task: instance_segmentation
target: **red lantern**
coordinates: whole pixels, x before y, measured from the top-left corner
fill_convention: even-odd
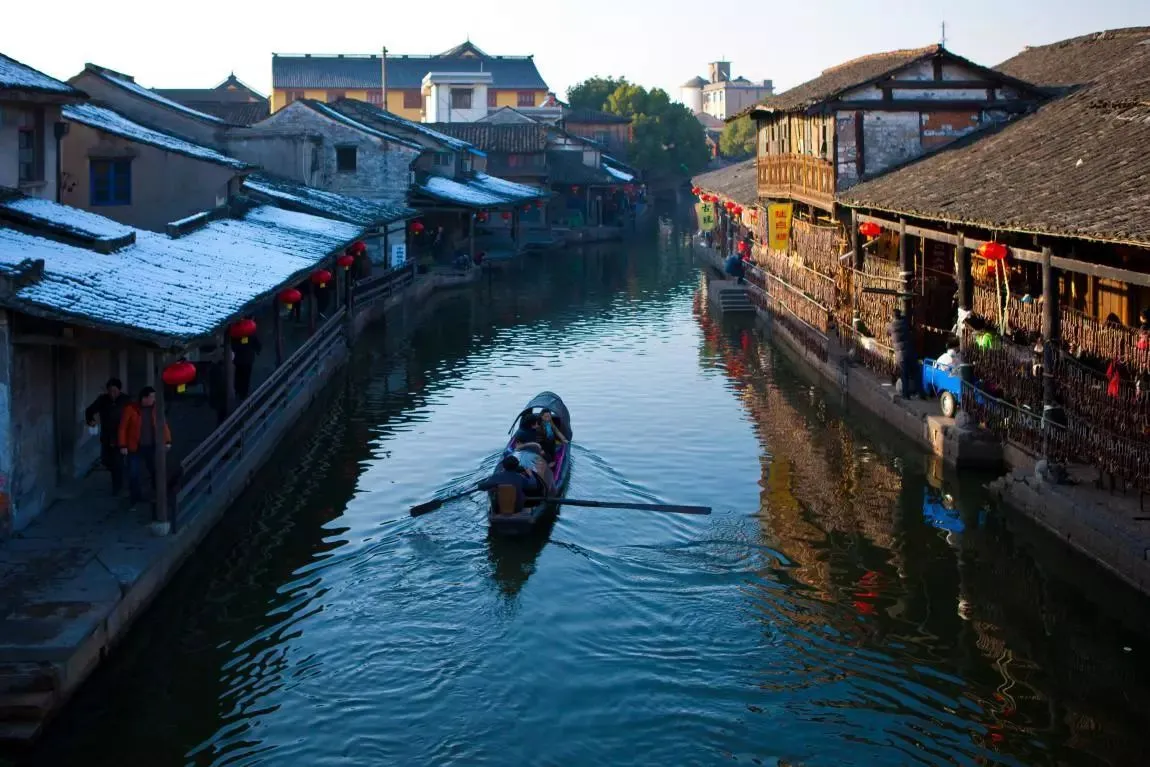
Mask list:
[[[239,340],[241,344],[245,344],[249,343],[249,338],[255,334],[257,330],[257,326],[253,319],[247,318],[243,318],[229,327],[229,334],[231,338]]]
[[[737,216],[741,216],[743,212],[743,208],[740,206],[736,205],[733,209],[733,213]]]
[[[478,266],[482,265],[484,259],[487,253],[483,252],[477,252],[474,257],[474,263]]]
[[[506,221],[510,220],[512,216],[510,212],[505,212],[501,213],[501,218],[505,221]]]
[[[699,196],[701,191],[699,187],[692,187],[691,191],[692,195],[697,196]]]
[[[423,223],[417,220],[413,221],[410,227],[411,231],[415,234],[419,234],[424,231],[425,228]]]
[[[528,213],[531,209],[531,204],[527,204],[523,206],[523,211]]]
[[[544,200],[537,200],[534,206],[538,209],[542,209],[544,204]]]
[[[580,189],[580,187],[576,185],[575,185],[573,186],[572,187],[572,193],[578,193]]]
[[[280,292],[279,299],[289,310],[294,305],[302,300],[302,294],[298,289],[292,288],[287,288]]]
[[[476,214],[476,220],[480,223],[485,223],[488,219],[488,214],[482,211]]]
[[[749,247],[745,241],[740,241],[737,245],[737,252],[740,254],[747,254]]]
[[[313,273],[310,278],[312,283],[316,285],[320,288],[325,288],[327,283],[332,280],[332,273],[324,268]]]
[[[1000,261],[1006,258],[1008,250],[1006,246],[1001,243],[995,242],[987,242],[978,247],[978,253],[984,258],[989,261]]]
[[[363,255],[367,252],[367,248],[364,242],[360,241],[357,241],[347,248],[346,252],[352,256],[359,256]]]
[[[181,360],[166,367],[162,372],[162,380],[167,385],[176,387],[177,393],[183,393],[186,389],[187,385],[193,382],[196,377],[196,370],[195,365],[185,360]]]
[[[349,254],[345,254],[338,257],[336,260],[337,265],[348,271],[355,261],[355,257]]]
[[[870,238],[878,237],[882,232],[882,228],[877,224],[868,220],[859,225],[859,233],[865,237]]]

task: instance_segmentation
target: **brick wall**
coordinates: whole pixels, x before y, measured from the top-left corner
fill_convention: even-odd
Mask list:
[[[319,147],[318,170],[315,174],[314,183],[321,188],[341,193],[368,198],[400,202],[406,199],[409,183],[409,170],[419,154],[417,150],[380,139],[325,117],[303,104],[291,104],[261,123],[261,127],[283,131],[296,131],[322,136],[322,141]],[[355,172],[339,172],[336,168],[336,146],[355,146],[357,150],[357,168]],[[266,167],[269,172],[279,172],[273,167]]]

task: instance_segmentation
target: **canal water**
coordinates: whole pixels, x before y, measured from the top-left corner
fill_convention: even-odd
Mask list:
[[[1045,534],[987,508],[979,476],[958,481],[888,430],[851,411],[780,354],[753,325],[716,318],[701,297],[704,277],[681,240],[652,234],[622,245],[534,256],[468,289],[432,298],[405,341],[400,317],[363,339],[352,362],[239,503],[32,752],[12,757],[17,765],[664,765],[1143,764],[1150,727],[1150,649],[1146,603]],[[541,536],[521,541],[489,539],[479,498],[456,501],[429,516],[411,520],[408,507],[473,483],[493,467],[517,409],[541,389],[557,391],[570,407],[575,440],[570,497],[713,505],[709,518],[570,507]]]

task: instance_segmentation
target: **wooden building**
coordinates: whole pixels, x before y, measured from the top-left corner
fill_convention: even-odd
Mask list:
[[[597,110],[587,109],[569,109],[564,109],[558,125],[570,134],[594,141],[601,146],[605,153],[625,159],[630,145],[634,138],[631,118]]]
[[[955,55],[938,44],[919,49],[892,51],[867,56],[827,69],[819,77],[769,98],[745,112],[755,120],[758,131],[759,198],[794,201],[816,214],[833,213],[836,193],[937,150],[965,136],[1003,122],[1034,107],[1044,95],[1033,86]]]
[[[432,55],[396,55],[384,50],[382,54],[294,55],[273,54],[272,63],[273,91],[271,95],[271,111],[275,112],[296,100],[305,99],[332,102],[345,98],[362,100],[414,121],[423,119],[426,109],[424,80],[430,73],[489,73],[491,82],[484,88],[482,101],[476,102],[474,88],[459,86],[450,97],[459,108],[494,110],[504,107],[532,107],[541,105],[547,97],[548,89],[531,56],[491,56],[467,41],[443,53]]]
[[[199,89],[154,89],[155,93],[166,99],[173,101],[191,109],[217,117],[233,125],[249,125],[268,117],[270,103],[268,97],[260,93],[244,83],[232,73],[226,79],[213,88]]]

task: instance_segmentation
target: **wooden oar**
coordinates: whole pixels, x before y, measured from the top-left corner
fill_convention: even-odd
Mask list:
[[[548,504],[598,508],[608,508],[655,511],[659,512],[704,515],[710,515],[712,507],[629,502],[583,500],[563,498],[545,499]],[[542,500],[536,498],[531,500]]]
[[[434,500],[415,506],[410,509],[410,516],[415,517],[427,514],[439,509],[448,502],[464,497],[472,493],[476,492],[481,488],[473,487],[443,498]]]

